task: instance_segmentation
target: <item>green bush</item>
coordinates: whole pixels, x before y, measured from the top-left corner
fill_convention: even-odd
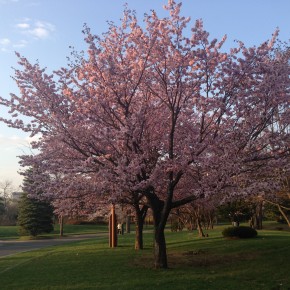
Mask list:
[[[257,236],[257,231],[254,229],[250,227],[244,226],[241,226],[237,227],[229,227],[224,229],[222,233],[224,237],[234,237],[243,239],[248,238],[253,238]]]

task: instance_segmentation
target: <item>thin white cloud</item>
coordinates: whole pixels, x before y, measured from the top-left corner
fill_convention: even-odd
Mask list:
[[[5,52],[5,53],[10,51],[11,40],[7,38],[1,38],[0,41],[0,50],[1,52]]]
[[[52,23],[41,21],[36,21],[35,24],[38,28],[39,27],[51,30],[52,32],[54,29],[54,25],[50,24]]]
[[[19,42],[12,45],[14,49],[15,48],[22,48],[27,46],[28,45],[28,41],[24,40],[20,40]]]
[[[11,43],[10,39],[6,38],[2,38],[1,40],[0,38],[0,45],[3,46],[7,46],[11,44]]]
[[[15,32],[22,35],[21,40],[17,39],[15,35],[11,35],[11,39],[10,37],[0,38],[0,53],[3,52],[7,53],[11,52],[16,49],[20,49],[28,46],[31,41],[36,40],[44,40],[52,38],[53,34],[55,31],[55,27],[52,23],[45,21],[35,20],[28,18],[20,18],[14,26]],[[0,4],[4,2],[0,0]]]
[[[30,34],[37,38],[41,39],[45,39],[49,37],[54,31],[55,29],[54,25],[48,22],[38,21],[35,24],[34,29],[30,30],[29,29]]]
[[[27,17],[24,17],[20,20],[24,23],[32,21],[31,20],[31,18]]]
[[[16,24],[16,27],[22,29],[29,29],[30,28],[30,24],[28,23],[20,23]]]
[[[10,52],[14,49],[27,47],[26,46],[28,45],[28,41],[24,40],[25,39],[20,40],[17,42],[13,43],[10,39],[6,38],[2,38],[1,40],[0,38],[0,51],[3,52]]]
[[[26,35],[29,35],[36,39],[46,39],[50,37],[55,30],[55,26],[52,24],[48,22],[44,21],[39,21],[39,20],[34,22],[30,19],[29,18],[25,18],[20,22],[15,25],[15,27],[20,31],[18,32],[22,33]]]
[[[18,0],[0,0],[0,5],[3,4],[16,3],[20,1]]]
[[[34,28],[35,29],[29,31],[30,34],[36,38],[40,39],[44,39],[48,37],[50,33],[47,29],[41,27],[38,27]]]
[[[25,3],[27,7],[36,7],[41,5],[41,3],[36,1],[34,2],[29,2]]]

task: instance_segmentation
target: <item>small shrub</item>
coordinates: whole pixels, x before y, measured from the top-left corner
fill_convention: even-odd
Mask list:
[[[243,239],[248,238],[253,238],[257,236],[257,231],[254,229],[250,227],[244,226],[240,226],[238,227],[229,227],[225,229],[224,229],[222,233],[224,237],[234,237]]]

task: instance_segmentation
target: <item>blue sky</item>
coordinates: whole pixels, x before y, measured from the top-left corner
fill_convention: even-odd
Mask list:
[[[37,60],[50,71],[66,65],[66,58],[70,53],[69,45],[78,50],[85,49],[82,32],[83,24],[87,23],[94,33],[99,34],[107,30],[107,20],[111,20],[117,23],[122,16],[124,2],[128,3],[129,8],[137,11],[138,19],[142,21],[144,13],[150,13],[151,8],[161,16],[167,15],[162,6],[168,2],[164,0],[58,0],[0,0],[0,95],[6,97],[12,92],[17,94],[17,88],[10,76],[14,74],[11,67],[17,67],[17,60],[13,51],[19,52],[33,62]],[[182,15],[191,17],[192,21],[202,18],[204,22],[204,26],[212,38],[222,38],[225,33],[228,37],[225,49],[235,46],[234,39],[240,40],[249,45],[257,45],[270,38],[275,29],[279,26],[281,40],[290,40],[290,0],[183,0]],[[29,139],[28,135],[0,124],[0,182],[4,180],[10,180],[14,183],[15,187],[21,184],[21,177],[16,173],[19,169],[17,156],[29,151],[28,145]],[[0,115],[6,115],[5,111],[1,108]]]

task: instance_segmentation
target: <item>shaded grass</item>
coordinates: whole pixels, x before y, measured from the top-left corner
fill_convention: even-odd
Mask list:
[[[19,226],[0,226],[0,239],[15,239],[19,238],[18,231]]]
[[[107,238],[98,238],[5,257],[0,259],[0,269],[1,289],[131,289],[178,289],[239,289],[257,289],[282,290],[290,289],[290,233],[283,231],[259,231],[259,238],[246,240],[224,240],[221,235],[222,227],[218,227],[214,230],[209,231],[209,237],[204,239],[197,238],[196,233],[182,232],[175,233],[167,232],[168,257],[170,269],[166,270],[153,270],[153,236],[150,232],[144,234],[145,249],[141,251],[134,251],[134,233],[119,236],[118,247],[109,250]]]
[[[64,236],[76,235],[83,234],[92,234],[100,232],[107,232],[108,230],[108,226],[106,225],[74,225],[66,224],[68,225],[64,225]],[[0,226],[0,240],[19,239],[30,239],[30,237],[28,236],[20,236],[18,232],[20,227],[16,226]],[[54,227],[54,231],[48,234],[42,234],[37,237],[39,238],[54,238],[59,236],[59,226],[57,223]]]

